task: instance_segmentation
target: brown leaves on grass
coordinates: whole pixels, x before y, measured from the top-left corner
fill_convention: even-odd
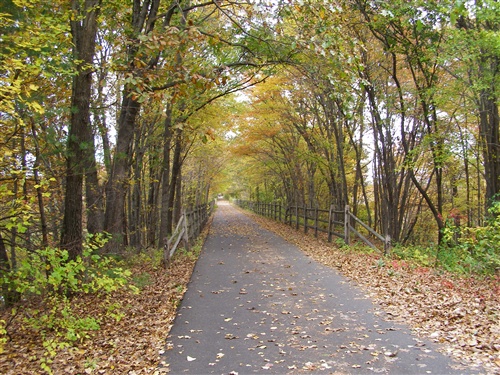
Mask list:
[[[379,261],[382,256],[338,249],[325,241],[306,235],[290,227],[256,215],[250,214],[256,222],[300,247],[305,253],[321,263],[338,269],[344,275],[362,286],[372,300],[382,308],[389,318],[408,323],[416,334],[442,344],[443,350],[468,366],[482,366],[487,373],[496,374],[500,373],[500,279],[496,277],[482,279],[470,277],[461,277],[437,270],[416,266],[403,261],[387,259]]]

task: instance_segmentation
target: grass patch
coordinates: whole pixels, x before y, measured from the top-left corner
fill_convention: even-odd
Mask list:
[[[132,280],[132,284],[136,286],[139,290],[143,290],[143,289],[152,284],[151,274],[146,272],[141,273],[133,276]]]

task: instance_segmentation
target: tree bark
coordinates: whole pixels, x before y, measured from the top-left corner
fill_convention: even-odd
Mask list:
[[[125,241],[126,232],[125,227],[125,198],[129,187],[130,161],[130,155],[131,147],[134,135],[135,121],[140,109],[140,104],[132,98],[130,90],[125,90],[122,101],[122,107],[118,122],[118,131],[115,151],[111,171],[106,189],[106,206],[104,226],[104,230],[112,235],[112,239],[108,244],[106,248],[108,252],[120,250]]]
[[[131,150],[137,118],[141,107],[130,86],[126,86],[123,90],[121,108],[118,123],[118,127],[115,150],[108,182],[106,188],[106,206],[104,222],[104,229],[113,236],[105,248],[106,252],[119,251],[126,241],[126,231],[125,224],[126,220],[125,203],[126,194],[129,188],[130,166],[131,159],[129,154]],[[147,0],[143,2],[139,0],[134,0],[131,23],[132,29],[131,38],[137,38],[141,33],[145,35],[153,31],[156,24],[160,0]],[[134,60],[137,56],[138,45],[132,44],[128,49],[128,59],[132,72],[136,77],[141,78],[141,73],[136,70]],[[148,61],[144,70],[154,69],[158,61],[157,55]]]
[[[100,0],[86,0],[83,9],[80,8],[80,1],[72,0],[71,5],[73,10],[79,15],[83,16],[83,20],[76,19],[71,21],[71,29],[74,47],[73,54],[75,59],[81,62],[78,66],[78,72],[74,77],[72,85],[71,118],[68,135],[67,152],[66,183],[63,224],[61,238],[61,247],[68,250],[70,259],[74,259],[82,253],[83,236],[82,231],[83,207],[83,182],[86,164],[85,160],[88,156],[88,148],[89,134],[92,134],[90,123],[90,105],[92,81],[92,72],[91,67],[95,51],[97,26],[97,20],[99,12]]]
[[[129,215],[130,246],[140,250],[142,240],[141,231],[142,204],[141,193],[142,179],[141,173],[143,161],[143,151],[140,144],[140,136],[137,134],[135,141],[134,154],[135,158],[133,176],[133,187],[130,194]]]
[[[175,136],[175,145],[172,163],[171,177],[170,181],[169,190],[168,202],[167,221],[167,227],[166,229],[168,234],[171,234],[173,225],[174,215],[174,208],[175,198],[178,192],[177,185],[181,183],[180,178],[182,162],[181,154],[182,150],[182,129],[176,129]]]
[[[170,192],[170,157],[172,138],[172,132],[171,128],[172,124],[172,111],[171,104],[168,104],[166,110],[166,116],[164,126],[164,132],[163,136],[164,140],[163,151],[162,172],[161,183],[162,181],[161,194],[161,206],[160,217],[159,238],[160,244],[162,247],[166,245],[170,231],[169,232],[168,225],[169,198]]]
[[[490,90],[482,90],[479,101],[480,113],[480,132],[483,145],[483,152],[486,186],[486,197],[485,202],[488,207],[495,201],[500,201],[500,142],[499,131],[500,119],[497,101]]]
[[[4,277],[3,276],[11,271],[11,267],[8,256],[4,240],[0,231],[0,276]],[[6,306],[10,306],[16,302],[20,300],[20,294],[14,290],[9,290],[9,286],[6,282],[2,282],[2,290],[1,292]]]

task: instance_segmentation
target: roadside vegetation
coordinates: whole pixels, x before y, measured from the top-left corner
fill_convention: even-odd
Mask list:
[[[102,373],[125,374],[144,374],[165,373],[159,362],[161,353],[164,349],[165,341],[202,246],[206,231],[189,252],[181,248],[173,257],[167,269],[162,264],[163,250],[151,250],[139,253],[131,249],[115,256],[100,256],[97,252],[106,240],[92,240],[93,245],[85,248],[84,257],[71,261],[67,261],[67,252],[53,249],[36,252],[19,259],[21,265],[16,272],[8,275],[9,290],[18,294],[17,302],[8,308],[2,308],[0,318],[0,373],[5,374],[98,374]]]

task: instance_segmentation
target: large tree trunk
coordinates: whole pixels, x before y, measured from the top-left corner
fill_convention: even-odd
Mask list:
[[[120,112],[115,150],[108,182],[106,189],[106,206],[104,224],[104,229],[113,236],[105,251],[120,251],[126,241],[126,228],[125,198],[129,187],[130,167],[130,155],[136,122],[141,106],[137,99],[133,95],[132,87],[126,86],[123,91],[122,103]],[[134,0],[131,23],[132,29],[130,37],[135,39],[141,34],[147,35],[153,30],[158,19],[158,11],[161,0],[148,0],[144,1]],[[128,60],[133,74],[140,78],[142,73],[136,70],[134,61],[137,57],[138,45],[130,45],[128,49]],[[146,66],[143,70],[153,69],[157,64],[159,55],[158,54],[151,59],[148,56]],[[167,25],[167,19],[164,24]]]
[[[92,134],[90,123],[90,105],[92,81],[92,71],[91,67],[95,51],[97,26],[97,19],[100,7],[100,0],[86,0],[83,10],[78,0],[72,0],[71,7],[77,15],[71,22],[71,27],[74,49],[74,58],[79,61],[78,72],[74,77],[72,85],[71,118],[68,135],[67,154],[66,186],[63,224],[61,238],[61,247],[68,250],[70,259],[74,259],[82,253],[83,183],[86,161],[88,155],[86,142],[89,142],[89,134]],[[84,16],[81,21],[78,15]]]
[[[140,137],[138,134],[135,141],[134,154],[135,158],[133,176],[133,186],[130,194],[129,215],[130,246],[135,248],[139,251],[142,239],[141,232],[142,203],[141,194],[142,178],[141,173],[143,161],[143,151],[140,144]]]
[[[160,245],[165,246],[167,242],[170,231],[168,225],[168,213],[170,209],[169,205],[170,185],[170,158],[172,135],[171,127],[172,125],[172,111],[171,104],[168,104],[166,110],[166,116],[164,126],[164,134],[163,136],[164,140],[163,151],[162,172],[161,183],[162,181],[161,196],[161,203],[160,220],[159,237]]]
[[[118,128],[117,141],[111,171],[106,189],[106,206],[104,226],[104,230],[113,236],[106,249],[108,252],[113,251],[120,250],[124,243],[126,234],[125,225],[125,198],[129,187],[130,161],[130,155],[131,147],[134,135],[135,121],[140,109],[140,104],[130,96],[130,92],[126,90],[123,96],[122,107],[118,123]]]
[[[498,106],[496,99],[489,90],[484,90],[481,94],[479,102],[480,110],[480,132],[483,145],[483,154],[485,171],[486,189],[486,203],[489,207],[493,201],[500,201],[500,145],[499,128],[500,120]]]
[[[8,256],[4,240],[0,231],[0,278],[11,271],[11,266],[9,262]],[[2,287],[1,294],[3,297],[5,305],[9,306],[18,301],[19,302],[20,294],[14,290],[9,290],[9,286],[6,282],[2,282]]]

